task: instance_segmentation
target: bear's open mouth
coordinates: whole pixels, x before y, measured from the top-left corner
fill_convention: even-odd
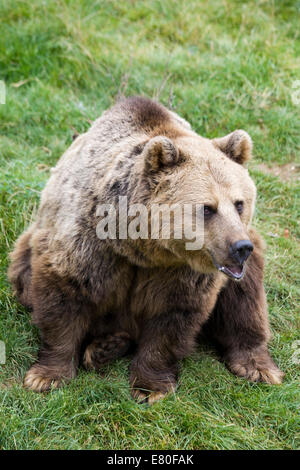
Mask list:
[[[226,266],[226,265],[223,266],[218,264],[215,260],[212,254],[210,253],[214,264],[217,269],[222,272],[230,278],[237,281],[242,279],[245,273],[245,264],[241,265],[230,265]]]
[[[245,270],[245,266],[243,265],[222,266],[218,265],[217,267],[219,271],[221,271],[229,277],[235,280],[239,280],[243,278]]]

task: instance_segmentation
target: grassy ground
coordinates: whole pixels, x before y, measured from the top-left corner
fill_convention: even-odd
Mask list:
[[[296,307],[299,296],[299,246],[297,239],[299,208],[297,180],[290,178],[286,182],[260,169],[259,162],[272,166],[295,163],[300,150],[299,104],[293,104],[291,95],[293,82],[300,78],[299,1],[188,1],[76,1],[12,1],[0,3],[0,79],[5,81],[7,89],[6,105],[0,105],[0,227],[1,231],[0,314],[0,338],[6,343],[7,363],[0,368],[0,449],[105,449],[296,449],[297,443],[299,392],[294,347],[299,335],[299,312]],[[22,377],[37,354],[38,336],[28,315],[12,297],[6,277],[7,255],[17,237],[29,223],[39,200],[39,194],[49,176],[49,169],[71,142],[72,133],[82,131],[121,93],[154,95],[189,120],[198,132],[209,137],[221,136],[237,128],[245,128],[253,136],[255,159],[249,168],[258,188],[258,200],[255,223],[268,244],[265,283],[268,297],[273,338],[270,346],[274,357],[287,376],[282,386],[250,384],[231,375],[218,361],[214,352],[201,345],[194,356],[184,361],[178,393],[151,407],[136,404],[128,397],[128,359],[121,360],[106,368],[101,375],[82,371],[69,387],[44,395],[22,390]]]

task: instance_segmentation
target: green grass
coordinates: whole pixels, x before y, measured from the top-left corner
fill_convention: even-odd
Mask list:
[[[300,78],[299,1],[188,1],[83,1],[12,1],[0,3],[0,79],[5,81],[7,89],[6,105],[0,105],[0,244],[0,338],[6,343],[7,363],[0,368],[0,449],[294,449],[299,447],[299,421],[297,413],[300,399],[297,365],[293,359],[293,342],[299,338],[299,225],[299,184],[284,181],[259,171],[258,162],[274,165],[296,162],[300,149],[300,105],[293,104],[291,97],[292,83]],[[128,379],[128,359],[121,360],[105,368],[101,375],[80,371],[79,376],[67,387],[42,396],[22,389],[22,377],[36,356],[38,345],[38,333],[31,324],[29,315],[13,298],[6,277],[7,255],[17,237],[29,223],[39,202],[39,194],[49,176],[49,169],[71,142],[73,133],[83,131],[121,93],[154,96],[189,120],[197,132],[208,137],[221,136],[237,128],[245,128],[253,136],[255,159],[249,167],[258,188],[258,199],[255,223],[268,244],[265,282],[268,298],[273,338],[270,346],[273,356],[287,375],[282,386],[251,384],[232,375],[217,360],[215,353],[204,346],[183,363],[179,389],[176,394],[151,407],[136,404],[129,398]],[[286,227],[290,237],[283,237]]]

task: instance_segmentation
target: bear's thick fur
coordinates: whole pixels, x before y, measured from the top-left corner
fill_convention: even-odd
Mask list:
[[[28,371],[24,380],[25,387],[37,391],[44,391],[74,377],[81,361],[87,369],[100,369],[103,363],[123,355],[130,349],[134,350],[130,373],[131,394],[139,400],[146,399],[151,403],[175,388],[178,371],[178,362],[192,351],[200,331],[210,335],[220,346],[229,370],[250,380],[279,384],[283,375],[268,354],[267,345],[270,336],[263,280],[263,243],[251,225],[255,201],[255,186],[243,165],[251,156],[251,139],[245,131],[238,130],[222,138],[211,140],[198,136],[186,121],[156,102],[140,97],[132,97],[121,101],[102,115],[87,132],[76,139],[58,162],[43,193],[36,221],[19,239],[12,254],[9,276],[16,294],[22,304],[32,309],[33,321],[40,329],[42,343],[37,362]],[[201,250],[186,250],[184,240],[171,239],[99,239],[95,231],[99,220],[97,208],[100,204],[117,203],[119,196],[127,196],[128,204],[142,203],[148,208],[155,203],[204,204],[204,244]],[[246,241],[250,247],[239,263],[231,248],[239,241]],[[231,277],[242,277],[242,263],[249,256],[244,277],[238,283]]]

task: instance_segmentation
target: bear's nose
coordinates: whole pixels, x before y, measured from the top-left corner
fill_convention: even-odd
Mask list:
[[[240,264],[240,265],[244,263],[249,256],[253,250],[253,245],[250,240],[239,240],[230,246],[230,254],[233,259]]]

